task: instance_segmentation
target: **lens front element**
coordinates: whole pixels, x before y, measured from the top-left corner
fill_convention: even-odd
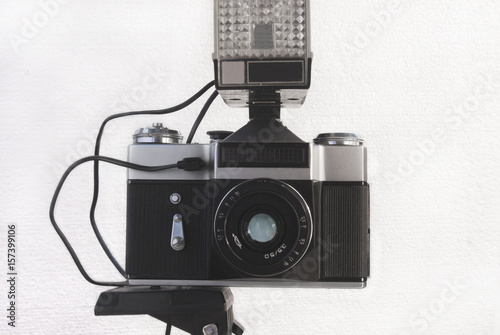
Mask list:
[[[255,242],[265,243],[269,242],[273,240],[277,233],[277,225],[275,220],[268,214],[264,213],[260,213],[253,216],[250,220],[247,227],[246,232],[247,237],[251,240]]]

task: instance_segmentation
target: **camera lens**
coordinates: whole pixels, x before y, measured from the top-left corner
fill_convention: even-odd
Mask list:
[[[215,241],[222,256],[239,271],[254,276],[264,277],[277,275],[293,267],[305,254],[311,242],[313,229],[312,218],[307,204],[299,192],[284,182],[265,178],[245,181],[233,187],[221,200],[214,217],[214,227]]]
[[[246,229],[246,234],[248,238],[252,241],[256,242],[265,243],[269,242],[273,240],[277,233],[277,224],[271,215],[264,213],[258,213],[251,218]]]

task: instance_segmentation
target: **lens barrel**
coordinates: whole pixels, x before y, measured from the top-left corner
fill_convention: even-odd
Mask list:
[[[293,267],[305,254],[311,241],[313,228],[312,218],[307,204],[300,194],[289,185],[281,181],[270,179],[254,179],[243,182],[235,187],[226,194],[218,206],[215,216],[215,241],[223,257],[238,270],[249,275],[262,277],[277,275]]]

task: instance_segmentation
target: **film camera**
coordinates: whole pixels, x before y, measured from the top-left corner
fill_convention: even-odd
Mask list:
[[[250,122],[236,132],[212,131],[204,144],[182,144],[182,134],[159,123],[137,131],[129,148],[129,163],[151,166],[163,165],[189,157],[199,157],[207,164],[197,171],[180,170],[148,172],[128,169],[126,268],[129,285],[264,286],[282,286],[360,288],[365,286],[369,271],[369,187],[367,183],[367,153],[362,140],[352,133],[319,134],[311,143],[304,142],[283,125],[280,119],[281,107],[300,107],[305,100],[311,77],[311,58],[308,20],[309,1],[249,1],[217,0],[215,8],[216,37],[214,63],[217,90],[229,106],[249,108]]]
[[[166,335],[174,326],[194,335],[243,334],[243,329],[234,318],[232,294],[228,286],[251,286],[364,288],[369,274],[370,238],[369,215],[369,186],[367,182],[367,152],[360,138],[350,133],[326,133],[318,135],[311,143],[304,142],[284,126],[280,118],[282,107],[300,107],[304,102],[311,80],[311,64],[309,16],[309,0],[215,0],[215,24],[216,38],[214,58],[215,79],[183,103],[167,109],[129,112],[112,115],[104,120],[97,135],[94,155],[79,159],[66,170],[56,188],[49,209],[50,220],[84,278],[92,284],[119,287],[101,293],[94,310],[96,315],[130,315],[147,314],[167,323]],[[125,280],[120,282],[97,281],[90,276],[55,219],[55,207],[64,182],[75,168],[89,161],[94,161],[94,190],[90,213],[90,223],[103,250]],[[126,269],[122,268],[107,246],[97,226],[95,215],[99,190],[99,165],[100,161],[128,168],[126,259]],[[100,146],[105,126],[110,120],[133,115],[162,115],[182,110],[215,85],[216,90],[207,101],[184,144],[181,133],[157,123],[139,130],[134,134],[127,162],[100,155]],[[250,121],[236,132],[210,131],[206,143],[190,143],[197,128],[211,104],[219,93],[229,106],[249,108]]]

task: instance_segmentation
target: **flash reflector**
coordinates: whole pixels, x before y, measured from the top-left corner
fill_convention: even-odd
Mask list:
[[[254,91],[270,92],[278,93],[281,107],[299,107],[304,102],[310,82],[311,58],[309,32],[309,0],[215,0],[215,51],[214,56],[216,83],[220,94],[229,105],[235,107],[247,107],[253,103],[259,103],[251,98],[262,96]]]

